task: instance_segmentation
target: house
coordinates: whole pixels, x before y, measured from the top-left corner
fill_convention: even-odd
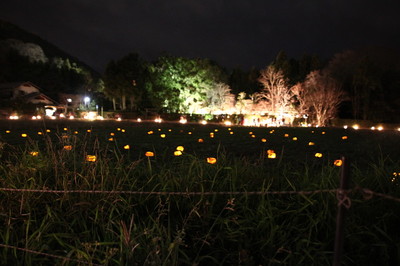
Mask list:
[[[49,97],[41,92],[37,86],[30,82],[15,82],[11,83],[0,83],[0,117],[7,117],[13,114],[25,115],[44,114],[51,116],[59,109],[59,103]]]
[[[3,103],[9,103],[13,101],[17,101],[23,104],[44,105],[56,105],[54,106],[60,105],[56,101],[47,96],[40,91],[39,87],[30,82],[16,82],[12,83],[0,83],[0,98]]]

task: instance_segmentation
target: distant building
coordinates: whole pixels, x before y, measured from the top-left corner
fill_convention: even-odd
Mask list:
[[[59,105],[56,101],[47,96],[40,91],[39,87],[30,82],[15,82],[13,83],[0,83],[0,98],[2,103],[10,103],[14,101],[17,101],[22,104],[46,105],[50,105],[57,106]]]

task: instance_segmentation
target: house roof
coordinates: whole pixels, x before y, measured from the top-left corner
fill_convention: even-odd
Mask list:
[[[25,82],[14,82],[4,83],[0,83],[0,89],[4,90],[5,89],[13,89],[23,85],[27,85],[33,87],[34,87],[39,90],[40,90],[40,88],[31,82],[27,81],[23,81]]]
[[[40,88],[31,82],[27,81],[23,82],[16,82],[4,83],[0,83],[0,91],[7,91],[12,90],[21,86],[28,86],[36,88],[38,91],[21,96],[20,99],[25,100],[23,101],[28,101],[35,98],[40,97],[45,99],[51,102],[56,105],[59,105],[59,103],[44,94],[40,92]]]

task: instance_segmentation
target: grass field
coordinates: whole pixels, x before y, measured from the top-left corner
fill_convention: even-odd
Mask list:
[[[67,258],[61,259],[0,246],[1,265],[22,264],[30,265],[43,264],[170,265],[326,265],[332,262],[337,202],[334,192],[306,195],[248,195],[245,191],[292,191],[334,189],[338,187],[339,168],[333,163],[344,155],[351,160],[351,187],[359,186],[396,197],[400,197],[397,177],[400,173],[400,132],[344,129],[340,128],[257,128],[168,123],[144,123],[104,121],[100,122],[60,121],[0,121],[0,188],[6,188],[75,191],[137,191],[143,194],[111,193],[49,193],[0,191],[0,244],[32,250]],[[397,229],[399,219],[400,203],[377,197],[368,198],[359,193],[352,193],[352,203],[346,223],[343,264],[348,265],[394,265],[400,262],[400,234]],[[227,192],[219,194],[190,194],[190,192]],[[158,194],[154,192],[187,192],[188,194]],[[175,154],[178,146],[184,149],[182,155]],[[207,163],[207,158],[215,158],[214,164]],[[268,153],[275,153],[276,158],[268,158]],[[147,157],[145,152],[152,152],[155,156]]]

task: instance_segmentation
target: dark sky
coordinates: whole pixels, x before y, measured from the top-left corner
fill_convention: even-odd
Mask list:
[[[0,18],[15,24],[53,43],[101,72],[111,59],[117,59],[131,52],[137,52],[148,60],[154,59],[164,51],[177,56],[210,58],[227,67],[239,66],[243,68],[266,67],[281,49],[291,57],[299,58],[304,53],[317,54],[327,58],[342,50],[374,45],[398,49],[400,45],[400,1],[377,0],[251,0],[69,0],[1,0],[0,5]]]

